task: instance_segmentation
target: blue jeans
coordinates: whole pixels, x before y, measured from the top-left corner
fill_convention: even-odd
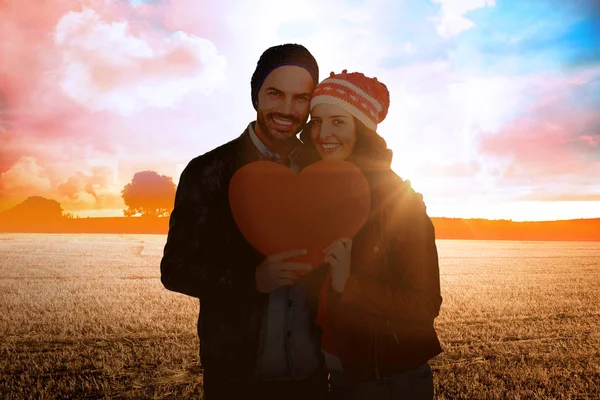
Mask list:
[[[343,372],[334,371],[330,371],[332,386],[332,397],[337,400],[385,400],[422,400],[430,400],[434,398],[434,385],[432,372],[429,364],[425,363],[417,368],[395,376],[374,381],[349,384],[344,379]]]

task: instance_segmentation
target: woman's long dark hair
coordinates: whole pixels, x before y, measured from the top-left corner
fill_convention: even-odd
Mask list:
[[[354,118],[356,130],[356,142],[352,153],[347,160],[355,164],[363,173],[367,179],[372,192],[371,201],[371,217],[383,218],[382,215],[384,209],[383,204],[388,204],[390,183],[392,183],[391,177],[396,176],[391,169],[391,163],[393,154],[391,149],[387,148],[387,142],[375,131],[368,128],[361,122],[358,119]],[[303,143],[300,154],[297,160],[301,169],[322,159],[311,139],[311,126],[309,122],[301,133],[300,138]]]
[[[361,121],[353,117],[356,129],[356,142],[352,153],[347,160],[358,166],[362,171],[367,173],[390,169],[393,154],[391,149],[387,148],[387,142],[375,131],[366,127]],[[311,124],[309,121],[301,133],[300,138],[304,145],[299,160],[302,168],[321,159],[311,138]]]

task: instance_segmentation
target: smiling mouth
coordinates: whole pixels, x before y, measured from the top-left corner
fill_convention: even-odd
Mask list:
[[[284,119],[273,117],[272,116],[272,120],[279,126],[284,128],[288,128],[292,126],[293,122],[292,120]]]
[[[341,147],[342,145],[339,143],[321,143],[319,144],[322,149],[327,152],[334,151]]]

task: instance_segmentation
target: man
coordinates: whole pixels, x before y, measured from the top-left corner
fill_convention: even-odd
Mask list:
[[[206,400],[248,398],[275,399],[321,399],[327,391],[327,379],[313,315],[295,271],[311,269],[309,265],[286,261],[302,253],[302,249],[265,257],[252,248],[237,228],[229,207],[228,193],[230,180],[236,171],[250,162],[264,160],[279,162],[297,171],[295,156],[301,143],[296,136],[306,124],[312,91],[318,82],[318,65],[309,51],[301,45],[286,44],[267,49],[260,58],[251,80],[251,98],[257,113],[257,120],[250,123],[241,136],[191,161],[181,174],[161,266],[161,281],[167,289],[199,298],[201,310],[198,323],[204,378],[204,391]]]

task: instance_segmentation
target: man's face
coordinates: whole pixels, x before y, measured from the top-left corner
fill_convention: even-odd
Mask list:
[[[260,133],[272,141],[285,141],[297,135],[302,129],[308,118],[310,101],[314,85],[312,77],[306,69],[296,66],[281,66],[272,71],[265,79],[257,94],[257,121]]]

